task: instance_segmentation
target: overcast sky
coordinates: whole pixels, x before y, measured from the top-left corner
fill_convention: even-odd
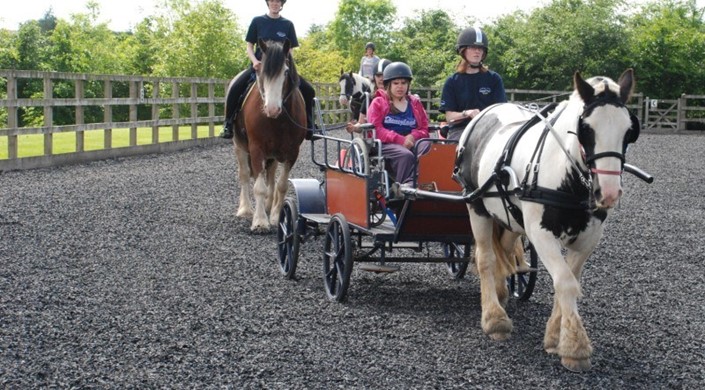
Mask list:
[[[401,18],[414,16],[419,10],[442,9],[454,18],[456,23],[462,24],[468,16],[474,16],[481,25],[488,24],[498,17],[517,10],[529,11],[539,6],[549,4],[551,0],[496,0],[478,1],[456,0],[393,0],[398,14]],[[87,13],[86,5],[89,0],[0,0],[4,4],[0,13],[0,28],[16,30],[19,24],[28,20],[40,19],[51,8],[55,16],[69,21],[71,13]],[[155,14],[155,4],[159,4],[164,0],[96,0],[100,5],[100,22],[106,22],[113,31],[129,31],[143,18]],[[332,20],[338,7],[339,0],[291,0],[285,5],[282,15],[294,22],[299,36],[304,36],[312,24],[324,25]],[[239,24],[245,29],[253,17],[265,13],[267,9],[264,0],[224,0],[223,3],[237,15]],[[631,5],[645,3],[650,0],[630,0]],[[697,0],[696,5],[701,8],[705,8],[705,0]]]
[[[548,1],[508,0],[470,1],[456,0],[393,0],[399,14],[402,18],[413,16],[415,12],[424,9],[443,9],[460,23],[468,16],[474,15],[482,24],[487,23],[499,16],[519,9],[527,11]],[[0,28],[16,30],[19,24],[28,20],[40,19],[50,7],[56,17],[68,20],[71,14],[87,12],[87,0],[19,0],[5,5],[0,13]],[[98,0],[100,7],[100,22],[107,22],[112,31],[130,31],[142,18],[155,14],[155,4],[159,4],[161,0]],[[294,22],[298,35],[303,36],[313,24],[326,24],[332,20],[338,7],[338,0],[291,0],[285,5],[282,15]],[[252,17],[266,13],[267,9],[264,1],[252,0],[224,0],[223,3],[237,15],[239,24],[246,29]],[[1,0],[6,3],[11,0]]]

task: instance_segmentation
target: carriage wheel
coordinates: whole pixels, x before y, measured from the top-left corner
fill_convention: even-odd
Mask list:
[[[386,215],[385,211],[379,202],[373,198],[370,202],[369,212],[370,214],[370,227],[375,227],[383,224],[386,219]]]
[[[469,259],[471,244],[466,244],[464,245],[456,243],[442,243],[445,257],[450,259],[457,258]],[[467,262],[446,262],[448,270],[454,279],[461,279],[465,276],[469,263]]]
[[[533,291],[536,282],[538,261],[538,255],[533,246],[524,235],[522,238],[524,249],[524,257],[523,262],[530,265],[530,271],[519,272],[507,278],[508,287],[511,296],[519,300],[524,301],[529,299]]]
[[[349,285],[353,262],[351,245],[352,244],[349,227],[344,216],[340,214],[335,214],[329,222],[324,243],[323,264],[323,270],[325,286],[328,297],[332,300],[343,302]]]
[[[282,274],[288,279],[293,279],[295,274],[299,254],[300,238],[298,229],[299,223],[298,212],[296,200],[287,197],[280,213],[277,233],[278,251],[279,264]]]
[[[368,147],[363,138],[355,137],[352,141],[350,146],[347,150],[344,158],[342,166],[350,169],[355,168],[355,172],[362,175],[369,175],[370,171],[369,162],[369,152]]]

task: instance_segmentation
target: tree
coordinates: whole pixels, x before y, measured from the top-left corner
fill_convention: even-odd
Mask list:
[[[705,71],[701,63],[705,57],[705,25],[703,21],[704,9],[698,9],[695,0],[681,1],[666,0],[647,5],[643,10],[630,19],[629,28],[630,33],[629,46],[631,50],[631,57],[639,78],[639,90],[648,96],[663,98],[678,98],[682,93],[705,94]]]
[[[406,62],[412,69],[414,76],[414,84],[420,86],[434,86],[441,87],[446,78],[454,72],[454,66],[458,60],[454,47],[459,29],[453,22],[448,14],[440,9],[432,11],[423,11],[418,17],[406,19],[402,28],[397,32],[393,34],[393,44],[385,57],[393,61],[397,60]]]
[[[627,37],[624,29],[625,15],[620,7],[625,3],[621,0],[554,0],[550,5],[535,10],[529,15],[519,12],[500,18],[495,25],[487,28],[490,39],[490,51],[496,53],[498,62],[493,67],[504,77],[506,85],[510,88],[541,89],[555,89],[559,90],[571,88],[572,75],[577,69],[587,76],[601,74],[616,77],[631,63],[628,59]]]
[[[340,65],[344,68],[357,71],[359,64],[359,60],[364,50],[366,42],[371,41],[375,42],[377,51],[384,52],[385,44],[389,41],[396,9],[390,0],[341,0],[334,19],[329,26],[337,50],[344,54],[348,62]]]
[[[162,39],[158,42],[153,42],[157,48],[156,62],[154,68],[154,74],[169,76],[230,78],[247,66],[248,59],[245,54],[245,45],[242,39],[244,35],[235,22],[235,16],[223,5],[221,0],[206,0],[193,7],[187,1],[172,1],[165,15],[157,18],[157,34]]]
[[[306,79],[321,83],[334,83],[338,81],[340,74],[341,64],[346,62],[344,55],[335,48],[329,48],[319,46],[318,43],[325,40],[322,36],[326,34],[324,31],[310,32],[306,37],[299,40],[300,47],[295,50],[293,55],[296,62],[298,72]]]

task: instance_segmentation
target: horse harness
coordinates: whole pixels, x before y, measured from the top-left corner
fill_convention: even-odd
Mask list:
[[[465,202],[470,203],[482,197],[501,197],[506,212],[523,227],[523,215],[519,207],[510,201],[510,196],[517,196],[520,200],[533,202],[564,209],[591,210],[595,208],[594,194],[590,191],[592,187],[592,174],[604,174],[621,175],[622,171],[603,171],[595,168],[595,160],[606,157],[618,157],[624,167],[627,144],[635,142],[639,134],[639,121],[631,112],[632,126],[625,135],[623,153],[611,151],[594,154],[583,151],[583,162],[588,166],[589,172],[581,168],[559,141],[561,148],[568,158],[582,185],[587,189],[588,197],[573,193],[538,186],[538,179],[541,155],[549,132],[554,132],[553,126],[564,110],[559,111],[550,121],[546,121],[547,114],[554,110],[557,104],[551,103],[538,112],[515,131],[507,142],[501,155],[496,164],[492,175],[478,188],[467,194],[468,184],[463,182],[458,171],[461,162],[457,160],[453,177],[463,185]],[[520,185],[513,189],[508,189],[509,177],[508,168],[519,140],[528,130],[542,120],[546,124],[530,160],[526,167],[526,173]],[[582,146],[587,142],[589,127],[583,121],[597,106],[610,104],[619,107],[626,106],[614,96],[601,93],[590,103],[585,105],[582,114],[579,119],[577,135]],[[463,145],[456,155],[462,156]],[[498,191],[489,191],[493,184]]]

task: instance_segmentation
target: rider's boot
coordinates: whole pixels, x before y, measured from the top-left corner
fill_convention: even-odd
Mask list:
[[[232,118],[226,119],[224,125],[224,126],[219,136],[220,138],[227,139],[232,139],[234,135],[233,128],[233,123],[234,123],[237,112],[235,112],[232,116]]]

